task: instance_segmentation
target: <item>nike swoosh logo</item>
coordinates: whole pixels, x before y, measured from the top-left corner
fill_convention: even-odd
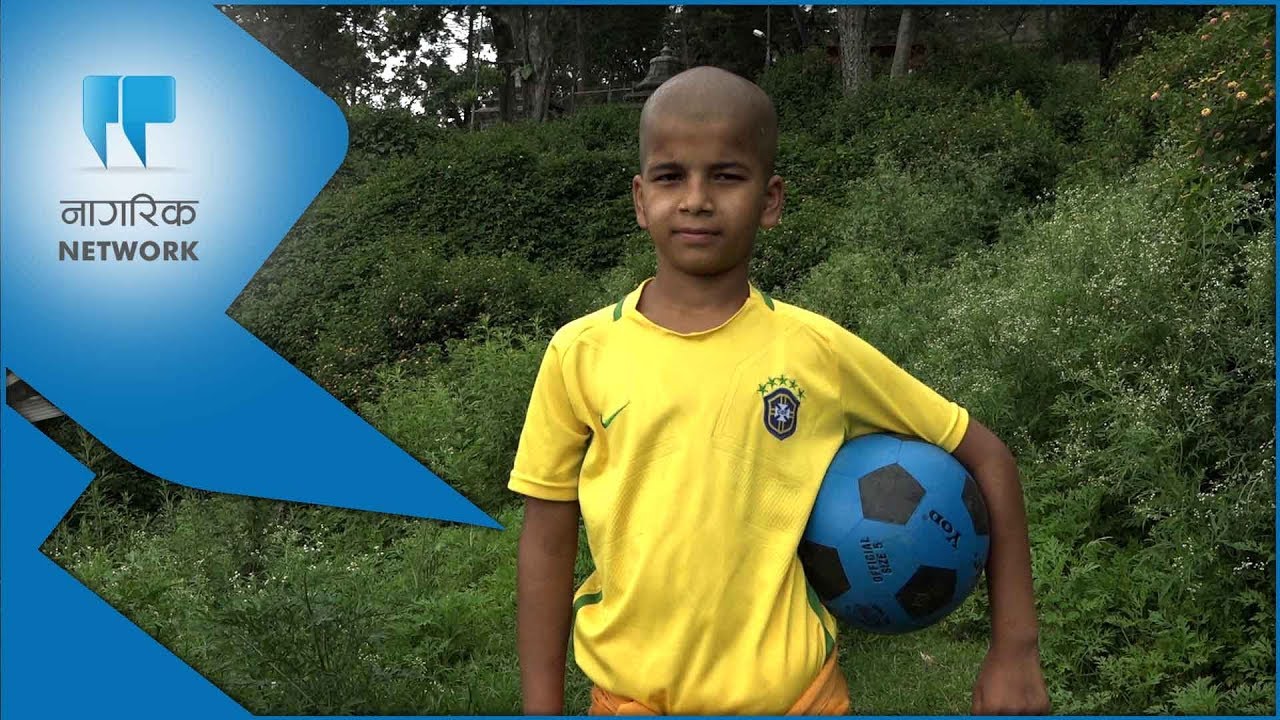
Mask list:
[[[602,416],[601,417],[602,426],[607,429],[617,416],[629,405],[629,401],[628,401],[611,415],[607,419]]]

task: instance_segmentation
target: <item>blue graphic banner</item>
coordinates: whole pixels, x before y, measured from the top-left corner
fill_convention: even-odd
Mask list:
[[[0,205],[0,362],[127,461],[157,476],[191,488],[498,527],[495,522],[228,317],[225,311],[337,169],[346,151],[347,127],[339,107],[209,3],[143,0],[128,3],[6,2],[0,8],[0,147]],[[0,424],[0,608],[0,714],[9,717],[236,717],[245,711],[40,553],[39,547],[91,480],[89,472],[6,406]]]

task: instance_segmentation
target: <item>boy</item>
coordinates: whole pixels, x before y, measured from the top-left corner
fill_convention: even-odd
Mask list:
[[[567,639],[573,626],[576,660],[593,683],[591,714],[844,714],[849,695],[836,661],[834,620],[811,596],[796,550],[827,464],[847,438],[881,430],[919,436],[954,453],[980,483],[992,518],[989,576],[993,629],[991,646],[973,691],[975,713],[1044,713],[1049,707],[1039,664],[1026,523],[1014,458],[993,434],[847,331],[823,317],[773,300],[748,284],[748,265],[757,228],[777,225],[784,202],[783,181],[773,173],[778,127],[772,103],[756,85],[716,68],[695,68],[670,79],[647,100],[640,121],[641,171],[632,186],[637,221],[654,239],[658,261],[657,274],[618,303],[561,327],[549,345],[535,384],[509,487],[527,498],[518,559],[518,647],[526,714],[562,714]],[[575,594],[572,588],[580,512],[596,569]]]

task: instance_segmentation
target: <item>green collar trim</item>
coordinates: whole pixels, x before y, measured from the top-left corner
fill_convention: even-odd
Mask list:
[[[774,302],[769,294],[761,290],[757,291],[759,292],[763,300],[767,307],[771,310],[775,310]]]

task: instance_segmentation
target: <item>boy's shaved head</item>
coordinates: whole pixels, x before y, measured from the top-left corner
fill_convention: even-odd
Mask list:
[[[659,119],[670,118],[695,122],[731,122],[749,131],[768,176],[773,173],[777,147],[777,116],[772,102],[765,92],[755,84],[730,72],[704,65],[684,71],[667,80],[648,98],[641,113],[639,139],[642,171],[647,156],[648,138]]]

